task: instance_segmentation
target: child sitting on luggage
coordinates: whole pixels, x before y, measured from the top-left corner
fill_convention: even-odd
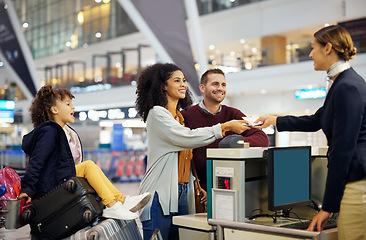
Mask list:
[[[151,198],[150,193],[146,193],[136,196],[125,196],[120,192],[116,188],[108,179],[97,165],[92,160],[82,161],[82,149],[80,140],[75,130],[68,126],[67,123],[74,123],[74,107],[71,101],[74,97],[67,89],[60,89],[56,90],[49,86],[44,86],[37,93],[30,108],[31,119],[35,129],[23,137],[22,146],[23,151],[30,157],[26,172],[21,182],[21,193],[19,197],[26,197],[28,202],[35,198],[40,198],[68,179],[75,176],[86,178],[89,183],[101,198],[103,203],[106,207],[103,212],[103,217],[127,220],[138,218],[137,211],[143,208]]]

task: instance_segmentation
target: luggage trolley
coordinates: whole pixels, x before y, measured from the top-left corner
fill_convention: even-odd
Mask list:
[[[25,224],[22,219],[22,214],[24,210],[28,208],[29,204],[25,204],[26,200],[25,198],[20,198],[22,199],[0,199],[1,204],[0,215],[1,213],[0,220],[0,228],[4,227],[7,229],[17,229],[25,225]]]
[[[7,229],[16,229],[21,227],[25,225],[21,217],[23,212],[30,204],[27,204],[25,198],[18,198],[20,190],[20,181],[21,179],[16,171],[10,167],[5,167],[0,170],[0,227],[4,227]]]

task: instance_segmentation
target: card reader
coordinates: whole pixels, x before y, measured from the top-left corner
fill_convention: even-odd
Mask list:
[[[250,143],[244,143],[244,139],[242,135],[234,134],[226,137],[222,140],[219,143],[218,147],[221,148],[243,148]]]

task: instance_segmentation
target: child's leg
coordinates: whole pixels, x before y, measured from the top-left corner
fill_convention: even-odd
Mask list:
[[[100,168],[91,160],[88,160],[76,165],[76,173],[77,177],[82,177],[86,178],[89,183],[95,190],[101,199],[103,204],[106,205],[114,201],[119,201],[123,203],[125,199],[124,195],[114,186],[104,174]]]

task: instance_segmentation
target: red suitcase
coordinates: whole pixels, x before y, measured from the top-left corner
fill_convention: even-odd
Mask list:
[[[84,178],[74,177],[65,182],[39,200],[35,200],[32,205],[23,214],[23,221],[30,223],[32,239],[61,239],[67,237],[90,224],[99,216],[101,216],[104,206],[95,191]]]

